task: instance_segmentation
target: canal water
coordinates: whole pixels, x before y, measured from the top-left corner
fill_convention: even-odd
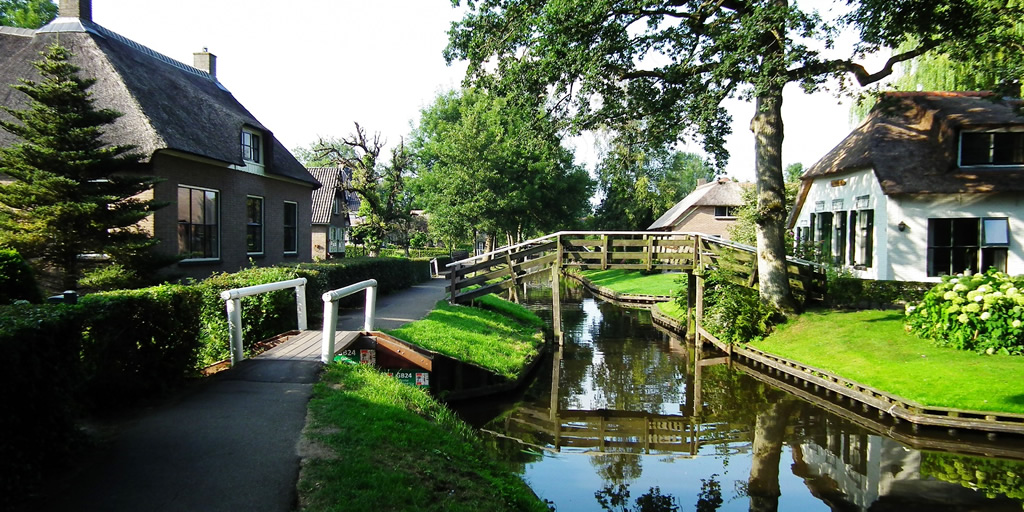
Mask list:
[[[1024,447],[1018,438],[973,436],[959,432],[911,432],[906,425],[893,425],[885,419],[823,403],[827,410],[815,404],[816,397],[800,398],[770,384],[771,379],[751,369],[721,364],[714,354],[702,354],[698,365],[691,345],[652,326],[649,312],[622,308],[593,297],[578,287],[562,291],[563,347],[545,359],[524,391],[511,398],[455,405],[456,410],[521,471],[529,486],[558,511],[890,511],[1021,511],[1024,503]],[[550,320],[550,290],[532,289],[526,304]]]

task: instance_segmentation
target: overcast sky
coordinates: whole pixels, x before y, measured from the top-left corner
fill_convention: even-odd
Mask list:
[[[438,93],[459,86],[466,69],[462,62],[447,66],[442,56],[450,23],[461,17],[448,0],[246,0],[172,0],[168,1],[93,0],[93,21],[172,58],[192,65],[192,53],[206,48],[217,56],[217,79],[290,149],[324,137],[348,135],[357,121],[371,131],[378,131],[392,144],[408,134],[421,109],[429,105]],[[784,164],[799,162],[808,167],[840,141],[849,132],[848,107],[826,92],[808,96],[789,86],[783,108],[786,133],[783,157]],[[748,128],[754,106],[735,102],[730,107],[734,117],[733,134],[727,145],[732,157],[725,173],[740,180],[753,180],[753,138]],[[592,168],[594,153],[591,140],[576,141],[578,158]]]

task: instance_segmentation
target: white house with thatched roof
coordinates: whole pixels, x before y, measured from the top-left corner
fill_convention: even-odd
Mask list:
[[[81,76],[97,79],[90,89],[96,108],[110,108],[124,114],[105,129],[104,140],[111,144],[134,145],[143,157],[138,173],[163,178],[152,192],[156,199],[171,204],[155,212],[147,226],[160,241],[157,251],[184,258],[172,272],[200,278],[216,271],[235,271],[253,261],[261,265],[310,260],[311,191],[321,185],[262,124],[216,79],[216,57],[206,51],[194,53],[192,66],[160,54],[92,22],[91,0],[60,0],[59,17],[38,31],[0,27],[0,105],[22,110],[29,103],[26,95],[7,86],[23,78],[40,79],[32,64],[50,44],[58,43],[72,51]],[[13,135],[0,129],[0,146],[19,142]]]
[[[858,277],[881,280],[936,281],[944,275],[995,268],[1013,274],[1024,274],[1024,116],[1019,115],[1020,100],[1000,100],[986,93],[887,93],[860,126],[801,176],[801,185],[788,223],[804,256],[851,269]]]
[[[721,177],[710,182],[700,183],[694,190],[661,216],[646,229],[654,231],[695,232],[728,239],[728,228],[736,222],[735,210],[743,204],[743,188],[753,184],[733,181],[726,177]]]

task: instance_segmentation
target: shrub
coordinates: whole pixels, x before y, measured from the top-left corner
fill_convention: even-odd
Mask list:
[[[178,285],[165,285],[137,290],[124,290],[83,296],[79,304],[83,317],[82,365],[85,376],[85,390],[89,402],[96,408],[107,409],[129,406],[140,399],[177,388],[195,368],[199,349],[200,313],[201,298],[199,289]]]
[[[1019,355],[1024,353],[1024,276],[1012,277],[1002,272],[991,270],[983,274],[950,276],[943,278],[942,282],[927,292],[920,302],[907,306],[905,321],[908,330],[924,338],[932,340],[936,345],[981,352]]]
[[[733,282],[726,270],[717,269],[710,272],[705,277],[703,326],[725,343],[747,343],[759,340],[769,333],[778,316],[778,312],[770,305],[760,300],[757,290]]]
[[[126,268],[119,264],[114,263],[87,270],[79,281],[79,286],[90,289],[101,291],[108,291],[133,288],[137,286],[140,281],[138,274],[134,270]]]
[[[322,320],[322,294],[326,292],[369,279],[375,279],[378,283],[378,293],[382,295],[413,286],[430,278],[430,269],[429,260],[422,260],[398,258],[347,258],[328,262],[298,264],[294,268],[298,276],[307,277],[307,305],[311,322]],[[340,300],[339,305],[343,307],[359,307],[364,303],[361,293]]]
[[[933,283],[869,280],[854,277],[848,268],[837,269],[831,266],[826,266],[827,290],[825,301],[829,307],[840,308],[879,308],[902,303],[916,302],[921,300],[925,292],[932,287]]]
[[[75,307],[62,305],[17,305],[0,307],[0,389],[4,389],[3,410],[0,416],[0,477],[0,509],[8,510],[10,505],[42,483],[45,470],[67,457],[73,451],[80,437],[74,423],[77,408],[76,393],[82,380],[78,364],[81,329]]]
[[[17,300],[24,300],[35,303],[42,302],[42,295],[38,287],[31,268],[19,253],[12,249],[0,249],[0,304],[10,304]]]

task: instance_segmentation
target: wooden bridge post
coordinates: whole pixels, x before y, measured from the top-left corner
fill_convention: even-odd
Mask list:
[[[457,293],[457,289],[458,275],[462,264],[457,264],[452,266],[450,271],[451,289],[451,293],[449,303],[453,305],[456,304],[455,298]]]
[[[696,279],[696,273],[692,270],[686,272],[687,280],[686,322],[686,340],[690,341],[694,340],[695,328],[694,314],[695,310],[696,288],[697,284]]]
[[[703,273],[704,264],[701,252],[701,241],[699,235],[695,235],[694,254],[694,275],[696,284],[695,287],[695,312],[694,316],[695,320],[694,338],[699,351],[702,347],[702,338],[699,331],[702,327],[703,309],[704,282]]]
[[[612,247],[611,239],[608,234],[603,234],[602,237],[603,244],[601,254],[601,266],[602,270],[607,270],[610,258],[610,254]]]
[[[510,289],[513,302],[518,303],[520,302],[518,292],[518,287],[517,276],[514,267],[510,252],[506,252],[505,258],[509,273],[509,277],[512,283],[512,285]]]
[[[654,238],[647,234],[643,235],[647,243],[646,245],[647,259],[647,266],[646,270],[651,272],[654,262]]]
[[[563,344],[563,336],[561,328],[560,284],[560,274],[563,261],[563,251],[561,235],[556,235],[556,257],[552,269],[551,281],[553,309],[552,308],[553,318],[553,334],[557,339],[560,346]]]

